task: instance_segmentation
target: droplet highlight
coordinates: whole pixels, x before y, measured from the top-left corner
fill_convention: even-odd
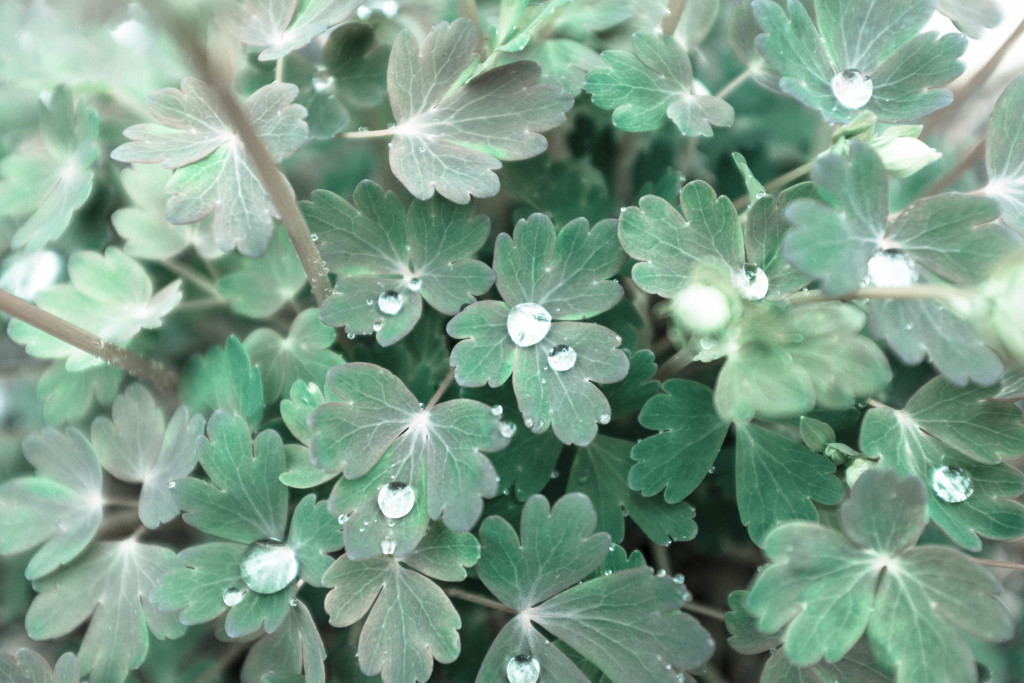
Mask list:
[[[577,359],[577,352],[570,346],[560,344],[552,348],[548,356],[548,364],[552,370],[560,372],[567,371],[574,367]]]
[[[544,339],[550,329],[552,318],[548,311],[540,305],[535,303],[523,303],[512,308],[507,319],[507,331],[514,344],[520,347],[531,347]]]
[[[840,104],[849,109],[859,109],[868,103],[873,94],[873,84],[871,78],[855,69],[847,69],[835,75],[830,83],[833,93]]]
[[[506,668],[506,673],[509,683],[536,683],[539,679],[541,671],[541,667],[540,662],[529,654],[519,654],[509,659]]]
[[[381,312],[386,315],[391,316],[397,315],[401,311],[403,303],[402,295],[394,290],[387,290],[379,295],[377,302],[378,307]]]
[[[312,79],[312,83],[314,90],[318,93],[324,92],[330,89],[334,83],[334,78],[327,71],[319,71]]]
[[[931,477],[931,489],[939,499],[947,503],[954,504],[965,502],[973,493],[974,487],[970,475],[960,467],[952,466],[941,466],[933,471]]]
[[[222,596],[222,601],[226,606],[231,607],[238,605],[244,597],[245,593],[243,590],[233,586],[224,589]]]
[[[382,514],[390,519],[399,519],[409,514],[415,503],[415,492],[412,487],[402,482],[394,481],[383,486],[379,491],[377,499],[379,508]]]
[[[271,539],[254,542],[246,551],[241,560],[240,569],[241,578],[251,591],[263,594],[273,594],[287,587],[298,576],[299,564],[292,549],[283,542]]]
[[[878,251],[867,263],[868,274],[863,285],[892,288],[901,287],[909,287],[918,281],[919,275],[916,264],[903,253],[895,250]]]
[[[761,300],[766,297],[769,287],[769,279],[763,270],[756,265],[749,263],[734,271],[732,280],[741,297],[746,300]]]

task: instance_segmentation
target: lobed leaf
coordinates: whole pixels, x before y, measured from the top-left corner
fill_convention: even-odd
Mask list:
[[[985,188],[986,194],[999,202],[1002,220],[1019,233],[1024,234],[1024,147],[1020,117],[1016,115],[1024,105],[1024,76],[1017,76],[1005,90],[996,104],[990,119],[986,140],[986,165],[989,181]]]
[[[338,2],[331,0],[247,0],[235,8],[238,35],[242,41],[250,45],[269,46],[261,51],[258,58],[262,61],[278,60],[292,52],[307,45],[318,36],[347,19],[359,4],[358,0],[345,0]]]
[[[287,337],[282,337],[271,328],[258,328],[247,337],[243,345],[253,364],[260,371],[264,397],[272,401],[280,397],[285,387],[292,387],[297,382],[319,385],[325,382],[328,369],[345,362],[342,356],[331,349],[335,340],[334,332],[320,321],[318,311],[314,309],[306,309],[297,315],[292,322]]]
[[[197,412],[208,413],[218,410],[224,410],[244,418],[252,429],[259,423],[265,407],[260,370],[252,366],[243,344],[233,335],[228,338],[223,348],[213,348],[203,356],[197,356],[190,360],[184,371],[181,384],[181,393],[184,402]]]

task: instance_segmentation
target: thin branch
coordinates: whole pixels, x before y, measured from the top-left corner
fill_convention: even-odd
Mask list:
[[[972,168],[982,160],[984,156],[986,147],[985,141],[983,138],[970,152],[959,160],[957,164],[929,186],[923,194],[926,196],[935,195],[949,187],[965,173]]]
[[[1024,571],[1024,564],[1017,563],[999,560],[993,560],[981,558],[972,558],[976,563],[987,566],[1015,570]]]
[[[815,303],[830,301],[845,301],[869,299],[906,300],[919,300],[924,299],[941,301],[949,303],[959,299],[964,295],[958,289],[943,285],[929,285],[925,284],[906,287],[862,287],[843,295],[830,296],[826,295],[820,290],[812,290],[795,292],[784,299],[793,304]]]
[[[658,369],[655,379],[663,381],[673,377],[690,364],[694,360],[693,355],[688,349],[684,349],[677,352],[665,361]]]
[[[672,564],[668,549],[664,546],[653,541],[649,543],[653,562],[655,568],[660,571],[669,572],[672,570]]]
[[[889,406],[873,398],[867,398],[865,401],[866,404],[874,408],[892,410],[896,410]]]
[[[743,71],[734,78],[713,95],[717,98],[723,99],[733,92],[745,82],[752,74],[749,68]]]
[[[457,588],[451,587],[446,587],[442,590],[450,597],[477,604],[510,614],[517,615],[517,611],[501,603],[486,597]]]
[[[715,608],[698,603],[688,602],[683,604],[683,609],[687,611],[720,621],[725,621],[725,613]]]
[[[174,12],[155,0],[145,0],[146,7],[166,26],[185,54],[192,58],[202,79],[212,87],[222,108],[241,141],[246,154],[251,160],[258,177],[278,213],[299,258],[318,304],[322,303],[332,291],[327,269],[312,238],[307,224],[297,203],[293,189],[257,133],[251,121],[235,96],[231,86],[231,78],[220,65],[213,63],[207,50]]]
[[[216,288],[215,284],[210,280],[189,267],[168,259],[160,262],[163,267],[203,290],[215,298],[223,300],[223,298]]]
[[[810,172],[813,168],[816,159],[815,159],[793,169],[764,184],[765,191],[770,194],[775,192],[778,189],[788,185],[794,181],[799,179]],[[745,195],[733,201],[734,206],[738,209],[745,207],[749,204],[751,199],[749,195]]]
[[[661,30],[666,35],[673,35],[677,28],[686,4],[686,0],[670,0],[661,24]]]
[[[179,377],[175,372],[126,350],[118,345],[110,343],[93,334],[1,289],[0,290],[0,311],[20,320],[72,346],[120,368],[132,375],[151,383],[157,390],[172,395],[176,394]]]
[[[349,139],[364,139],[390,137],[395,134],[395,128],[388,128],[377,130],[355,131],[340,133],[335,136],[336,138]]]
[[[427,404],[424,410],[429,410],[434,407],[441,397],[447,390],[451,384],[454,378],[455,370],[453,366],[449,371]]]
[[[104,497],[103,500],[104,505],[121,507],[134,508],[138,508],[138,500],[135,499],[121,498]]]

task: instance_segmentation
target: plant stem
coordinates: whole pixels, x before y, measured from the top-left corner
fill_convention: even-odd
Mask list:
[[[138,501],[134,499],[114,498],[105,497],[103,500],[104,505],[133,508],[138,508]]]
[[[983,138],[972,150],[958,161],[957,164],[929,186],[923,194],[926,196],[937,194],[950,186],[966,172],[980,162],[984,156],[986,145]]]
[[[734,78],[713,95],[717,98],[723,99],[733,92],[747,80],[751,75],[749,68],[743,71]]]
[[[150,382],[157,390],[172,395],[176,394],[179,379],[177,373],[113,344],[26,301],[15,296],[4,290],[0,290],[0,311],[20,320],[70,345],[124,370],[133,376]]]
[[[235,642],[212,664],[203,673],[200,677],[196,679],[195,683],[210,683],[216,679],[219,674],[244,652],[248,649],[249,643],[241,642]]]
[[[877,287],[871,286],[859,288],[847,294],[832,296],[825,295],[819,290],[814,290],[795,292],[784,299],[793,304],[815,303],[830,301],[845,301],[865,299],[914,300],[927,299],[951,302],[964,296],[955,288],[943,285],[915,285],[907,287]]]
[[[189,267],[168,259],[160,262],[163,267],[186,280],[209,294],[213,297],[219,300],[223,300],[223,298],[216,288],[215,284],[210,280]]]
[[[677,352],[661,364],[656,375],[656,379],[663,381],[672,377],[685,368],[693,361],[693,356],[689,350],[684,349]]]
[[[787,172],[764,184],[765,191],[771,195],[776,190],[785,186],[809,173],[813,168],[815,160],[812,160]],[[733,201],[734,206],[738,209],[745,207],[750,203],[750,195],[745,195]]]
[[[427,404],[424,410],[429,410],[434,407],[441,397],[450,386],[454,378],[455,370],[453,366],[449,371]]]
[[[389,137],[394,136],[395,128],[387,128],[387,129],[360,131],[356,131],[340,133],[335,136],[336,138],[351,139],[363,139]]]
[[[670,0],[661,24],[661,30],[666,35],[673,35],[677,28],[686,4],[686,0]]]
[[[725,618],[725,613],[715,608],[698,603],[688,602],[683,605],[684,610],[713,619],[724,622]]]
[[[971,558],[977,563],[982,565],[1001,568],[1024,571],[1024,564],[1017,563],[999,560],[993,560],[981,558]]]
[[[221,65],[212,63],[208,52],[173,11],[154,0],[145,0],[146,8],[166,26],[185,54],[193,60],[202,79],[212,87],[217,96],[218,102],[238,135],[260,181],[278,214],[297,253],[317,302],[321,304],[332,291],[326,268],[295,198],[294,191],[287,179],[279,169],[275,160],[260,138],[248,116],[233,93],[230,75],[226,73]]]
[[[890,410],[894,410],[893,408],[872,398],[867,398],[865,401],[866,404],[874,408],[885,409]]]
[[[445,587],[444,592],[450,597],[477,604],[510,614],[517,615],[518,611],[492,599],[453,587]]]
[[[672,570],[672,563],[667,548],[661,544],[649,542],[654,567],[658,570],[668,573]]]

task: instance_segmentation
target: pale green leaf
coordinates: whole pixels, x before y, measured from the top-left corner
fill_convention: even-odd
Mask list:
[[[269,328],[260,328],[252,332],[243,344],[254,366],[260,370],[264,397],[272,402],[280,397],[284,389],[292,386],[297,382],[321,385],[325,382],[327,373],[331,367],[344,363],[342,356],[331,349],[335,341],[334,330],[320,322],[318,310],[308,309],[303,311],[293,320],[286,338]]]
[[[356,0],[343,0],[339,2],[332,0],[246,0],[236,8],[237,31],[240,39],[247,44],[267,47],[260,52],[259,57],[261,61],[277,60],[294,51],[305,46],[318,36],[348,18],[360,3]]]

